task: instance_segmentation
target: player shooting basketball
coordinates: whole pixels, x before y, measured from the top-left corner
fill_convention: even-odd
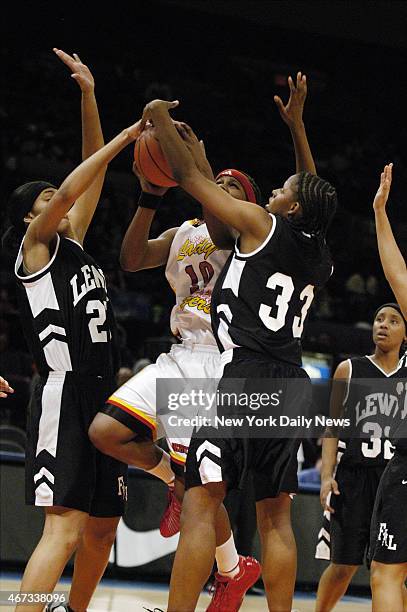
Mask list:
[[[214,245],[232,248],[234,241],[227,229],[205,209],[205,221],[187,221],[178,228],[169,229],[154,240],[147,240],[150,228],[165,189],[155,188],[140,177],[143,192],[134,218],[123,241],[121,260],[126,270],[134,271],[166,264],[166,276],[176,295],[176,304],[172,312],[171,327],[173,332],[183,343],[173,346],[169,355],[161,355],[156,363],[146,368],[114,393],[102,414],[97,415],[91,429],[91,437],[100,450],[129,463],[143,468],[169,485],[169,505],[161,523],[161,533],[166,536],[172,535],[179,530],[180,501],[183,494],[184,466],[190,440],[169,439],[171,458],[154,444],[155,439],[163,435],[157,416],[155,381],[160,378],[218,378],[221,368],[219,351],[211,329],[210,310],[212,291],[230,253],[217,249]],[[255,559],[238,557],[224,508],[219,506],[215,555],[218,567],[217,578],[213,600],[208,610],[237,610],[247,589],[259,576],[259,567]],[[228,194],[232,201],[247,201],[246,205],[261,211],[261,196],[253,180],[242,172],[231,169],[220,172],[213,183],[213,175],[197,138],[189,126],[181,125],[179,129],[197,166],[213,187],[216,193]],[[315,173],[315,168],[303,125],[302,116],[307,89],[305,76],[298,73],[296,85],[289,76],[290,98],[285,106],[279,97],[275,98],[281,116],[290,128],[295,148],[297,171],[306,170]],[[205,301],[205,308],[197,308],[198,300],[200,305]],[[185,245],[193,245],[198,248],[188,249]],[[199,246],[204,244],[208,247],[203,251]],[[174,479],[176,484],[174,493],[172,486]]]

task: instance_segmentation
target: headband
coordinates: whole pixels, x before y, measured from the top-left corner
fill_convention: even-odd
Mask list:
[[[379,311],[384,308],[387,307],[393,308],[395,310],[399,313],[403,320],[407,331],[407,321],[402,312],[400,307],[398,303],[386,303],[377,308],[377,309],[374,314],[374,319],[375,319]]]
[[[258,203],[253,187],[250,181],[245,174],[235,169],[225,169],[217,175],[215,180],[222,176],[232,176],[240,183],[244,190],[248,201],[254,203]]]

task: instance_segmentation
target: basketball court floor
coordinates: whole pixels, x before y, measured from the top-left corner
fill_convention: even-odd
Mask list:
[[[141,583],[135,583],[107,580],[100,584],[89,608],[89,612],[121,612],[128,609],[134,612],[165,612],[168,592],[167,587]],[[368,612],[372,609],[370,600],[352,597],[347,597],[335,607],[335,612]],[[313,612],[315,605],[315,594],[306,594],[296,593],[293,608],[296,612]],[[247,596],[240,612],[267,612],[266,600],[262,597],[256,596]],[[0,578],[0,591],[18,590],[20,578],[15,575],[2,574]],[[203,594],[200,598],[196,612],[204,612],[210,601],[210,595]],[[69,591],[69,581],[62,581],[55,590],[62,591]],[[0,612],[10,612],[14,611],[14,606],[0,606]]]

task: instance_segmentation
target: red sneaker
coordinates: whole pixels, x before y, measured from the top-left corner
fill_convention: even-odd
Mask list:
[[[215,583],[213,589],[213,597],[206,612],[237,612],[240,608],[247,590],[257,581],[261,574],[261,565],[256,559],[239,555],[239,573],[233,578],[223,576],[218,573],[215,574]]]
[[[163,515],[160,522],[160,532],[163,537],[167,538],[172,536],[179,532],[180,528],[180,516],[182,507],[180,502],[178,501],[172,488],[168,488],[168,495],[167,506]]]

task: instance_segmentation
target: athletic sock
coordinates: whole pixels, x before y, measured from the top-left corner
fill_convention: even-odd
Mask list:
[[[215,556],[219,574],[233,579],[239,572],[239,556],[236,549],[233,534],[231,534],[230,538],[222,545],[216,548]]]
[[[169,486],[173,486],[174,483],[175,475],[171,467],[170,456],[167,452],[163,451],[161,459],[159,463],[153,468],[145,471],[151,474],[165,482]]]

